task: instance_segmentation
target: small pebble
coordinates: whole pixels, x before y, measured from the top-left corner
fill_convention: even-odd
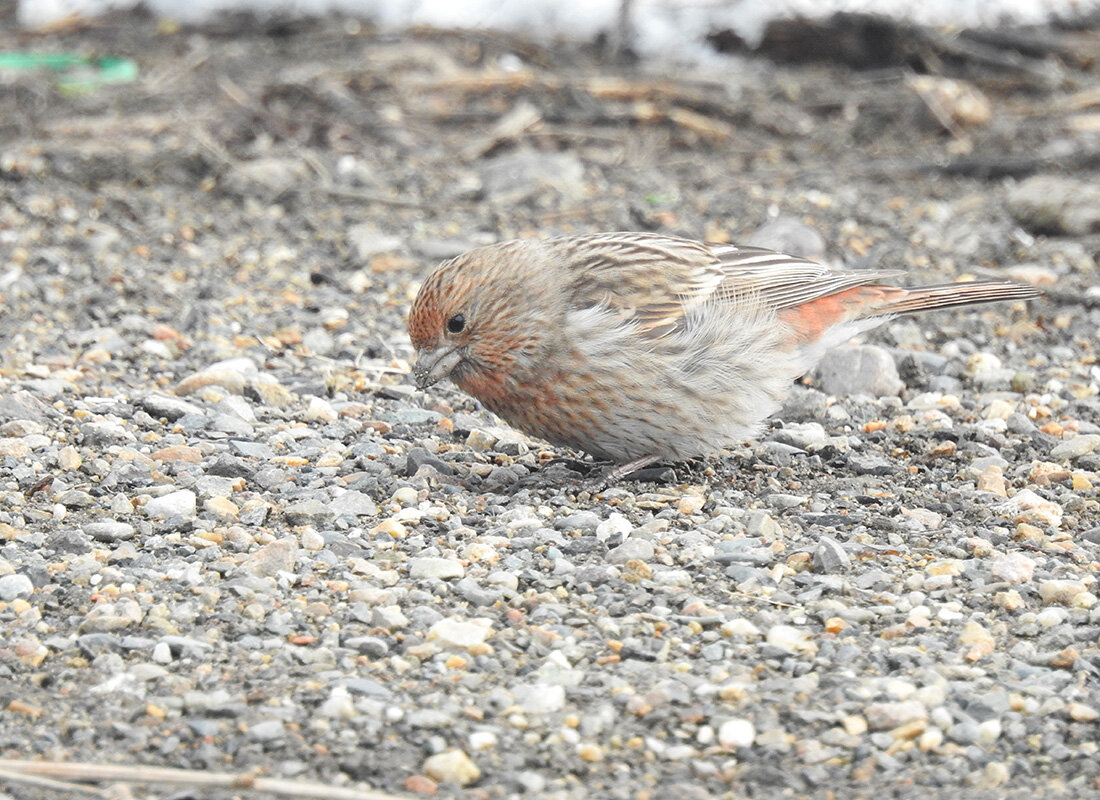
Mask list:
[[[88,523],[82,528],[85,534],[98,541],[108,542],[128,540],[135,536],[135,526],[123,522],[105,521],[104,522]]]
[[[899,395],[905,386],[899,376],[893,357],[885,349],[871,345],[846,345],[829,350],[815,369],[821,388],[826,394],[840,396],[864,395],[872,397],[886,397]]]
[[[409,577],[415,580],[426,579],[437,579],[441,580],[457,578],[461,578],[465,573],[463,565],[458,560],[436,557],[420,557],[409,560]]]
[[[21,597],[25,597],[31,595],[34,590],[34,586],[31,580],[26,575],[20,574],[7,574],[0,577],[0,601],[9,602]]]
[[[481,775],[481,771],[475,762],[462,750],[449,750],[430,757],[424,761],[422,768],[425,774],[434,780],[463,787],[477,781]]]
[[[747,747],[751,746],[756,736],[756,730],[752,722],[746,719],[730,719],[720,725],[717,732],[717,738],[720,745],[729,748]]]
[[[195,514],[197,503],[196,494],[190,490],[180,490],[149,500],[145,507],[145,514],[150,517],[189,517]]]
[[[486,641],[493,633],[492,626],[486,621],[466,621],[454,619],[444,619],[434,624],[428,631],[427,640],[436,643],[441,647],[465,650],[473,653],[482,650]]]

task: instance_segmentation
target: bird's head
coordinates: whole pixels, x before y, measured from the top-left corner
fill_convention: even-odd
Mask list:
[[[413,373],[418,388],[425,388],[448,377],[467,391],[492,375],[505,375],[516,362],[532,356],[542,338],[540,314],[545,312],[545,291],[540,288],[537,274],[542,257],[538,249],[525,242],[507,242],[474,250],[442,264],[427,278],[414,301],[407,320],[409,335],[418,355]]]

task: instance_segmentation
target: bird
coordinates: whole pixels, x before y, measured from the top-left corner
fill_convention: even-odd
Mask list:
[[[657,462],[679,462],[709,455],[756,435],[798,378],[811,369],[827,350],[900,314],[991,302],[1030,299],[1040,294],[1031,286],[1004,281],[957,282],[906,288],[883,283],[903,274],[895,270],[836,270],[811,260],[753,246],[704,242],[655,233],[610,232],[541,239],[519,239],[476,248],[440,264],[424,281],[410,308],[406,326],[417,355],[412,376],[421,390],[447,378],[517,430],[614,465],[604,477],[607,485]]]

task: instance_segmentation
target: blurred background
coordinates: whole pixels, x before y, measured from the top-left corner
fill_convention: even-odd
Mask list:
[[[419,279],[434,263],[476,245],[510,237],[613,229],[652,230],[719,241],[742,240],[854,267],[875,265],[922,270],[926,279],[994,272],[1050,284],[1061,278],[1089,288],[1097,250],[1100,111],[1095,4],[1036,0],[873,5],[878,13],[833,12],[844,4],[731,2],[445,3],[297,2],[26,0],[2,6],[0,124],[3,245],[13,287],[32,270],[64,277],[44,305],[40,286],[26,285],[26,297],[50,317],[71,301],[65,323],[85,330],[120,317],[163,323],[177,333],[149,346],[161,357],[177,355],[184,340],[216,358],[241,354],[240,334],[278,358],[300,345],[303,323],[280,318],[288,302],[317,309],[312,353],[402,365],[408,351],[401,318]],[[47,328],[30,347],[82,352]],[[157,365],[162,381],[175,372],[170,363]]]

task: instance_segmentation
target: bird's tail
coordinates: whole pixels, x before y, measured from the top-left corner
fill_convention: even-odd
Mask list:
[[[1041,292],[1031,286],[1003,281],[983,281],[968,283],[954,283],[908,288],[903,293],[875,308],[869,316],[900,314],[1002,301],[1023,300],[1040,296]]]

